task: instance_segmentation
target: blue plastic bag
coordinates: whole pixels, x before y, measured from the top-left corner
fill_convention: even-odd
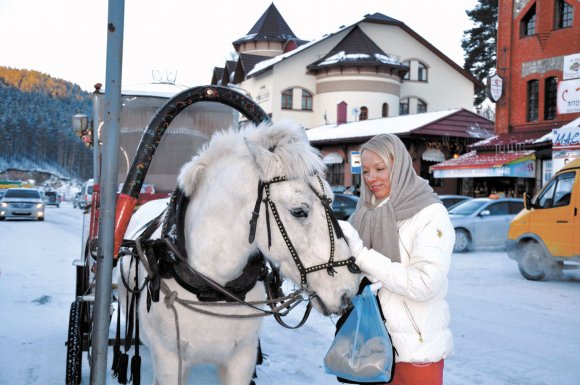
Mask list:
[[[351,381],[364,383],[373,382],[391,382],[394,359],[392,342],[381,317],[376,298],[371,289],[371,285],[367,285],[360,294],[353,298],[354,308],[338,332],[324,359],[324,365],[326,373]]]

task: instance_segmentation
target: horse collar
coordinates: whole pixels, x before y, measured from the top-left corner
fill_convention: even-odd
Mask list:
[[[162,251],[155,253],[160,260],[158,264],[162,267],[161,271],[165,271],[165,277],[174,278],[183,288],[196,295],[200,301],[227,301],[232,300],[211,287],[191,269],[187,262],[187,253],[185,245],[185,214],[189,203],[189,199],[180,188],[176,188],[171,196],[163,223],[161,237],[169,240],[176,247],[176,252],[165,246]],[[265,261],[260,252],[249,257],[241,275],[233,280],[226,283],[225,288],[238,297],[243,299],[246,293],[254,287],[257,281],[263,278],[266,270]],[[163,245],[162,241],[157,245]]]

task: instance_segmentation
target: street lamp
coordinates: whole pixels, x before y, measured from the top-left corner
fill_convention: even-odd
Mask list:
[[[92,143],[92,128],[88,128],[88,119],[87,115],[83,114],[75,114],[72,118],[72,124],[75,135],[82,139],[86,146],[90,146]]]

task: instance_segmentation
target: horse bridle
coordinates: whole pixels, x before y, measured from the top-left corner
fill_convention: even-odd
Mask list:
[[[307,290],[308,286],[307,278],[307,274],[323,269],[327,269],[328,274],[334,277],[335,267],[346,266],[351,273],[356,274],[361,273],[360,268],[356,265],[355,260],[352,256],[346,260],[338,261],[334,261],[335,246],[334,237],[335,232],[338,239],[346,239],[331,208],[332,200],[325,194],[324,185],[319,175],[316,175],[322,190],[321,194],[309,182],[309,186],[315,194],[320,200],[324,208],[328,227],[330,242],[331,244],[329,261],[325,263],[309,267],[304,266],[280,218],[278,211],[274,202],[270,197],[270,185],[290,180],[284,176],[275,177],[269,181],[259,181],[257,198],[250,222],[250,227],[249,242],[253,243],[255,237],[257,222],[259,215],[261,203],[264,203],[266,216],[266,222],[268,238],[268,246],[270,249],[271,243],[271,235],[269,211],[271,211],[275,221],[295,263],[300,275],[300,282],[302,289]],[[264,190],[266,194],[266,198],[262,198]]]

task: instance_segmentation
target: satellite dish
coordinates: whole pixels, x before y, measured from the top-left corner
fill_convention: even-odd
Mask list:
[[[352,110],[353,115],[358,115],[360,111],[358,108],[354,107]]]

